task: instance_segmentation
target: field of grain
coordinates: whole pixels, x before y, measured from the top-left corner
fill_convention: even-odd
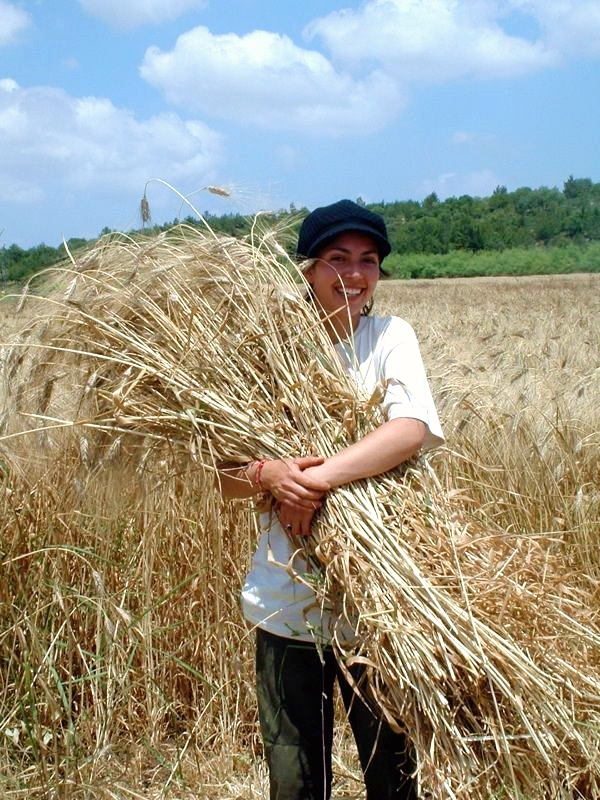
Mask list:
[[[83,438],[78,459],[49,457],[34,467],[32,456],[39,442],[25,437],[3,477],[0,547],[0,788],[10,798],[199,798],[248,800],[268,797],[253,697],[252,638],[239,613],[238,593],[256,535],[252,529],[232,531],[225,508],[220,529],[204,527],[208,505],[216,502],[208,478],[186,463],[177,475],[164,475],[156,462],[146,475],[116,469],[110,481],[89,479],[83,492],[80,463],[87,457]],[[376,312],[402,315],[416,327],[448,443],[432,460],[440,481],[465,497],[475,515],[507,530],[545,539],[564,562],[565,578],[589,592],[600,579],[600,562],[596,539],[600,524],[600,274],[547,277],[383,282],[379,288]],[[340,718],[335,797],[362,798],[353,752]],[[152,487],[140,506],[137,491],[142,480]],[[17,323],[6,311],[5,339]],[[600,604],[590,610],[590,623],[597,627]],[[23,393],[39,391],[39,386],[22,386]]]

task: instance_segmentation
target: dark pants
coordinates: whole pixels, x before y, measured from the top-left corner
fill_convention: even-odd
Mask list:
[[[365,781],[368,800],[417,800],[416,780],[410,777],[415,767],[405,735],[395,733],[358,698],[342,673],[330,647],[320,653],[314,644],[276,636],[259,629],[257,633],[256,667],[259,716],[270,776],[270,800],[329,800],[331,793],[331,756],[333,733],[333,688],[337,679],[356,743]]]

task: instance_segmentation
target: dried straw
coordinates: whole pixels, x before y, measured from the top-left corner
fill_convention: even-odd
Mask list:
[[[596,797],[600,789],[600,679],[600,638],[590,596],[564,571],[550,536],[507,533],[470,515],[468,500],[440,485],[427,461],[421,460],[380,478],[361,481],[331,492],[316,522],[313,547],[320,568],[299,578],[313,583],[320,599],[335,603],[343,620],[355,626],[359,647],[350,649],[336,637],[333,643],[341,663],[362,662],[367,668],[369,692],[393,724],[409,733],[417,752],[421,785],[439,798],[558,797],[576,789],[585,797]],[[150,457],[175,470],[183,457],[210,471],[219,462],[333,453],[380,423],[377,398],[363,398],[343,370],[312,304],[305,301],[302,278],[272,234],[255,231],[248,243],[181,226],[166,234],[138,242],[122,237],[104,239],[76,263],[50,274],[55,288],[42,299],[29,294],[27,305],[36,303],[37,321],[5,356],[6,375],[46,375],[37,393],[8,391],[8,437],[19,433],[14,426],[19,414],[56,449],[77,438],[89,470],[109,463],[117,449],[138,465]]]

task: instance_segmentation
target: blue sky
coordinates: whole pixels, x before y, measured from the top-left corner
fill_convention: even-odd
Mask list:
[[[65,237],[95,238],[105,226],[119,231],[140,227],[139,204],[146,187],[153,221],[161,223],[194,213],[181,196],[201,212],[250,214],[263,210],[320,205],[345,197],[375,202],[464,195],[487,196],[498,186],[562,187],[569,175],[600,181],[600,0],[304,0],[297,2],[266,0],[0,0],[0,246],[58,245]],[[208,193],[206,186],[227,188],[229,198]]]

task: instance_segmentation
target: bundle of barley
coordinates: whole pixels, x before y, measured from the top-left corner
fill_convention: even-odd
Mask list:
[[[469,517],[467,502],[440,485],[424,460],[394,474],[358,482],[331,492],[315,525],[313,545],[320,573],[302,576],[356,628],[359,647],[346,652],[342,642],[333,642],[340,661],[367,664],[368,690],[392,723],[408,731],[417,752],[421,785],[436,797],[466,798],[559,796],[576,788],[587,798],[600,791],[600,636],[593,612],[592,592],[563,572],[549,536],[506,533]],[[4,360],[6,369],[22,370],[25,350],[30,374],[38,374],[39,391],[34,400],[9,396],[9,418],[27,410],[55,447],[84,437],[87,463],[98,466],[120,441],[136,463],[152,458],[174,470],[182,457],[195,459],[204,470],[220,462],[318,453],[327,456],[380,423],[376,398],[363,398],[343,370],[313,306],[304,299],[303,279],[270,234],[249,243],[182,228],[141,243],[119,238],[105,240],[74,264],[52,275],[59,286],[38,308],[36,324]]]

